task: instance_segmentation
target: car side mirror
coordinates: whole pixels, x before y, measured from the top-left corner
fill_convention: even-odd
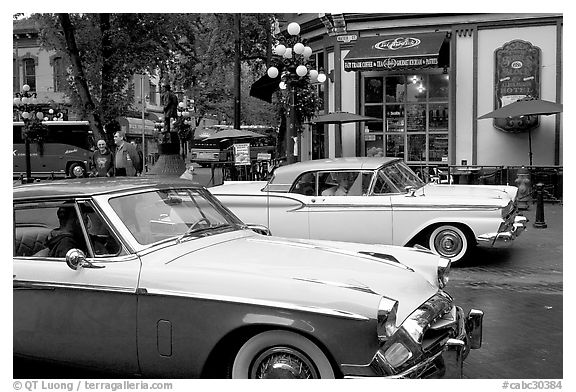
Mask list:
[[[76,270],[80,268],[104,268],[104,266],[98,266],[91,263],[86,259],[86,255],[83,251],[79,249],[74,248],[69,250],[66,254],[66,263],[71,269]]]
[[[249,224],[245,225],[251,230],[259,234],[270,236],[272,235],[270,230],[267,226],[258,224]]]
[[[415,187],[411,186],[406,186],[405,189],[408,197],[415,197],[415,193],[416,191]]]

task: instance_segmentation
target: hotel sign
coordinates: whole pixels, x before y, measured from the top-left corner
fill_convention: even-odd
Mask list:
[[[495,77],[494,81],[495,109],[502,107],[527,97],[539,98],[540,94],[540,66],[541,50],[530,43],[520,40],[515,40],[507,43],[495,50]],[[539,116],[527,116],[521,117],[494,119],[494,127],[506,132],[521,132],[536,128],[539,124]]]

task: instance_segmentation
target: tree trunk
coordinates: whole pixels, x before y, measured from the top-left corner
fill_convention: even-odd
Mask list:
[[[60,23],[63,29],[66,43],[66,49],[70,57],[73,70],[74,80],[75,86],[80,98],[82,104],[87,115],[92,129],[96,138],[98,139],[103,138],[102,125],[100,117],[95,111],[95,107],[90,93],[77,46],[74,33],[74,28],[72,24],[68,13],[60,13],[58,16]]]
[[[113,105],[109,97],[112,97],[114,92],[114,87],[112,81],[114,77],[113,72],[113,64],[110,62],[113,54],[113,46],[110,37],[110,14],[106,13],[101,13],[99,16],[101,36],[102,58],[102,90],[100,106],[100,113],[110,113],[109,107]],[[105,135],[108,137],[107,141],[111,143],[113,140],[111,135]],[[105,114],[101,120],[105,121],[110,120],[114,119],[107,119]]]

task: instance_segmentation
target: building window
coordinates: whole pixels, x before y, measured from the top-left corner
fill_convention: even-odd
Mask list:
[[[20,81],[18,79],[19,76],[18,63],[17,59],[13,58],[13,90],[15,93],[20,91],[21,87],[20,85]]]
[[[156,98],[157,92],[157,88],[155,84],[151,83],[149,83],[149,103],[152,105],[157,105],[157,96]]]
[[[64,91],[64,88],[66,80],[66,70],[63,61],[62,57],[57,57],[53,59],[53,77],[54,91],[59,92]]]
[[[376,76],[367,76],[363,78],[364,98],[363,96],[364,115],[381,118],[383,122],[367,122],[364,135],[366,156],[375,156],[401,157],[409,163],[428,164],[448,164],[448,123],[449,115],[448,96],[449,86],[448,75],[437,73],[427,73],[423,74],[411,74]]]
[[[36,76],[35,69],[36,67],[34,59],[29,58],[23,60],[23,70],[24,72],[23,76],[23,80],[24,84],[30,85],[30,91],[36,91]]]

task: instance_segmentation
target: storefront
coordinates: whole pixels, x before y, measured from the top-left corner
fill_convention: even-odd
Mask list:
[[[516,124],[503,126],[501,120],[478,120],[480,116],[513,101],[529,96],[562,103],[562,14],[409,14],[301,14],[285,16],[286,20],[296,21],[302,25],[302,34],[317,55],[323,58],[324,70],[330,77],[324,85],[325,112],[345,111],[377,118],[382,121],[310,127],[303,132],[302,159],[312,159],[316,151],[324,151],[325,157],[346,156],[372,156],[376,155],[402,157],[412,166],[487,165],[529,165],[528,147],[529,127]],[[562,165],[562,115],[538,116],[531,126],[534,165],[550,166]],[[324,133],[324,139],[318,137],[319,131]]]
[[[127,142],[134,142],[139,150],[141,151],[146,158],[146,162],[149,166],[154,163],[158,154],[158,144],[156,138],[154,126],[156,124],[152,120],[130,117],[119,117],[118,119],[121,129],[125,134]],[[145,141],[143,149],[143,141]]]

